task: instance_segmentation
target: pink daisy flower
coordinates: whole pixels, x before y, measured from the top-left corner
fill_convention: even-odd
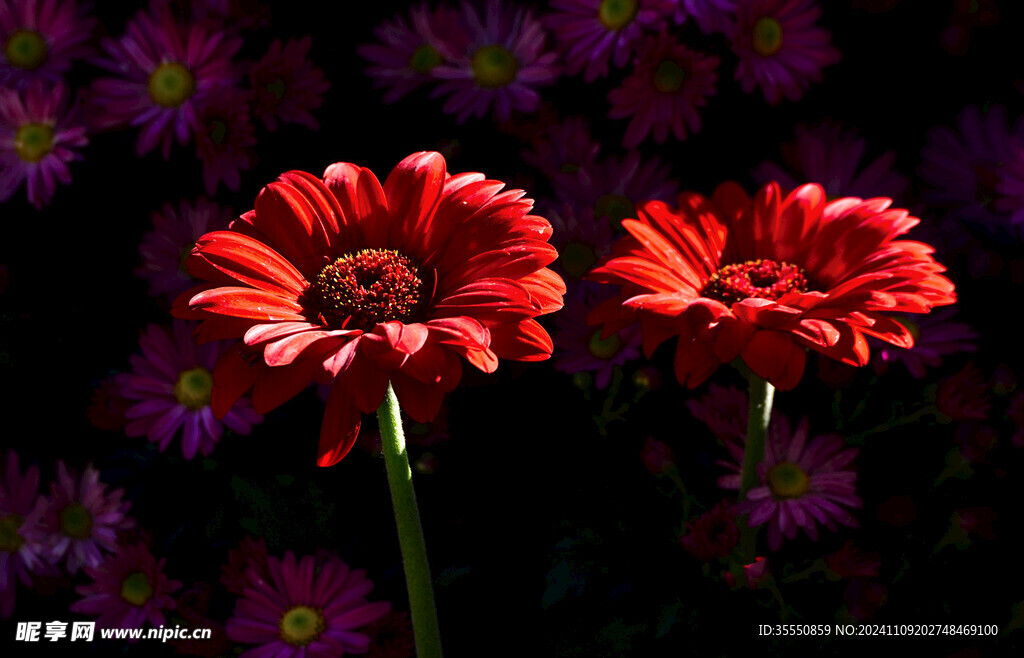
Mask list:
[[[976,364],[969,362],[957,373],[945,378],[937,384],[935,405],[942,417],[949,421],[987,420],[991,411],[992,402],[990,382]]]
[[[231,58],[242,45],[242,40],[226,31],[218,31],[207,21],[185,26],[173,16],[165,3],[154,1],[148,11],[141,11],[129,21],[124,35],[119,39],[104,38],[100,44],[107,55],[96,63],[118,76],[97,79],[92,86],[97,127],[110,128],[129,124],[142,128],[137,143],[137,153],[141,156],[160,146],[163,159],[169,159],[171,146],[175,138],[181,146],[187,144],[195,132],[201,129],[195,103],[209,95],[222,93],[235,79]]]
[[[370,63],[366,71],[376,87],[387,90],[382,99],[384,103],[393,103],[423,85],[436,80],[435,71],[444,61],[452,59],[466,47],[466,38],[459,12],[443,5],[432,10],[425,1],[409,9],[408,20],[402,15],[395,16],[391,21],[385,21],[373,30],[378,42],[357,47],[357,52]]]
[[[9,618],[13,612],[18,580],[27,587],[32,585],[31,573],[51,574],[53,570],[48,563],[48,545],[43,520],[47,511],[47,500],[39,494],[39,468],[33,465],[22,474],[17,453],[10,449],[6,454],[0,476],[0,618]]]
[[[51,504],[45,519],[45,526],[52,542],[50,559],[55,563],[65,559],[67,572],[74,575],[82,566],[97,567],[103,559],[103,551],[116,552],[119,531],[129,529],[135,525],[134,520],[127,516],[131,503],[121,501],[124,492],[121,488],[107,491],[107,485],[99,481],[99,471],[91,466],[87,466],[80,479],[66,465],[62,459],[57,462],[57,480],[51,484]]]
[[[289,40],[283,43],[279,38],[273,41],[267,53],[249,69],[249,80],[255,96],[253,112],[268,130],[275,131],[279,122],[286,124],[300,124],[312,130],[319,129],[319,123],[312,113],[323,105],[323,96],[331,86],[320,69],[308,57],[313,42],[308,36],[298,40]]]
[[[233,88],[225,88],[222,92],[197,102],[196,152],[203,165],[203,178],[207,194],[214,195],[221,181],[229,190],[237,191],[241,184],[240,171],[249,169],[254,162],[256,141],[249,113],[251,93]]]
[[[135,274],[148,281],[148,291],[151,296],[165,296],[172,300],[180,293],[196,285],[198,281],[188,273],[183,264],[185,259],[200,236],[211,231],[226,229],[235,213],[207,198],[201,198],[192,203],[183,200],[176,206],[166,202],[160,211],[152,215],[152,229],[143,236],[139,249],[143,264],[135,270]]]
[[[567,73],[571,75],[583,72],[585,81],[591,82],[608,74],[609,62],[620,69],[628,62],[645,30],[659,31],[666,25],[666,18],[673,10],[673,0],[551,0],[551,11],[544,19],[544,24],[552,33],[565,59]]]
[[[811,83],[820,81],[822,68],[839,62],[840,53],[830,45],[830,34],[815,24],[821,14],[821,7],[813,0],[752,0],[738,4],[731,34],[733,49],[740,60],[735,75],[743,90],[748,93],[760,86],[767,103],[777,105],[784,97],[791,101],[798,101]]]
[[[956,311],[953,307],[935,311],[926,315],[897,317],[895,320],[906,326],[914,338],[914,346],[909,349],[895,349],[887,343],[873,339],[869,339],[874,349],[872,353],[872,363],[876,373],[884,374],[892,363],[902,362],[913,377],[920,379],[925,376],[927,367],[938,367],[945,356],[976,351],[978,334],[967,324],[953,321]]]
[[[598,261],[602,257],[610,252],[614,236],[610,222],[605,217],[596,218],[592,208],[576,209],[570,204],[561,204],[557,210],[553,208],[545,208],[542,215],[551,221],[553,229],[551,244],[559,251],[559,258],[551,267],[565,274],[569,280],[580,280]]]
[[[282,560],[272,556],[268,560],[269,579],[262,578],[254,571],[250,571],[250,583],[236,603],[234,616],[227,621],[227,635],[236,642],[261,645],[242,654],[240,658],[261,658],[272,656],[296,658],[366,652],[370,645],[370,637],[359,629],[381,618],[391,610],[388,602],[368,602],[365,597],[374,588],[363,570],[351,570],[340,558],[325,556],[321,561],[308,554],[297,561],[293,553],[288,551]]]
[[[77,592],[84,597],[70,606],[71,611],[98,617],[95,624],[102,628],[140,628],[147,620],[151,626],[158,627],[165,623],[164,610],[176,608],[175,599],[170,595],[182,587],[181,582],[168,579],[163,572],[166,559],[157,560],[143,543],[119,546],[117,552],[106,556],[100,564],[94,567],[86,566],[84,571],[94,582],[76,588]]]
[[[540,97],[534,87],[552,84],[559,75],[556,52],[545,51],[546,34],[532,12],[512,5],[504,6],[502,0],[487,0],[482,17],[468,2],[463,2],[463,20],[468,42],[462,51],[453,54],[453,61],[436,67],[432,73],[443,80],[434,90],[432,97],[449,96],[442,110],[455,115],[460,124],[471,116],[482,117],[492,108],[497,119],[503,122],[509,119],[513,110],[525,113],[535,112],[540,107]]]
[[[132,371],[118,376],[123,396],[136,402],[125,413],[129,421],[124,431],[129,437],[146,436],[163,452],[181,429],[183,456],[191,460],[198,452],[205,456],[209,455],[224,432],[224,426],[239,434],[248,434],[254,425],[263,419],[252,410],[249,398],[240,398],[222,420],[216,419],[210,407],[213,384],[212,373],[218,357],[228,344],[216,341],[197,346],[190,337],[197,324],[174,319],[170,332],[156,325],[150,325],[140,340],[141,355],[133,355],[130,359]]]
[[[250,579],[250,569],[255,569],[258,577],[263,580],[268,580],[270,576],[267,570],[268,553],[266,543],[263,538],[254,538],[247,536],[234,548],[228,551],[228,562],[222,566],[220,582],[231,593],[241,596]]]
[[[752,172],[759,186],[776,180],[784,190],[791,190],[808,181],[821,184],[829,198],[849,196],[863,198],[886,197],[897,201],[902,198],[908,188],[908,180],[893,169],[895,152],[889,151],[867,164],[863,163],[867,142],[856,135],[856,130],[826,121],[813,126],[799,125],[795,131],[795,141],[782,145],[783,165],[765,161]]]
[[[51,85],[61,82],[75,60],[87,56],[91,50],[88,43],[98,21],[88,15],[88,5],[66,0],[0,0],[0,44],[4,44],[0,56],[0,88],[24,88],[34,81],[43,81]]]
[[[595,165],[601,144],[592,136],[589,120],[583,116],[568,118],[548,127],[535,137],[531,149],[521,154],[524,161],[540,170],[546,177],[556,179],[576,175],[581,169]],[[557,188],[558,184],[557,180],[552,183]]]
[[[703,33],[723,32],[727,30],[732,15],[736,10],[739,0],[674,0],[676,5],[674,19],[677,24],[681,24],[692,17]]]
[[[661,143],[666,140],[670,131],[678,140],[685,140],[689,134],[699,131],[701,124],[698,108],[705,105],[707,98],[714,95],[719,59],[696,52],[676,42],[672,36],[663,33],[643,41],[632,72],[608,96],[611,106],[609,117],[615,119],[631,117],[622,142],[626,148],[634,148],[652,133],[656,142]]]
[[[769,431],[765,460],[758,465],[758,474],[762,484],[751,489],[738,507],[739,513],[749,513],[748,521],[751,526],[768,525],[768,546],[773,551],[780,549],[784,537],[793,540],[801,528],[812,540],[817,541],[819,524],[834,532],[840,524],[855,528],[857,521],[846,508],[859,508],[863,504],[855,492],[857,473],[850,465],[859,451],[855,448],[848,448],[842,438],[835,436],[819,436],[808,442],[808,422],[804,417],[791,433],[785,418],[779,418],[778,431]]]
[[[597,303],[614,296],[608,292],[609,287],[583,280],[565,299],[565,305],[562,312],[554,316],[555,327],[552,333],[555,348],[554,357],[554,366],[557,371],[573,374],[581,372],[594,372],[596,388],[603,389],[607,387],[616,368],[640,358],[640,337],[639,324],[628,327],[603,339],[601,328],[589,327],[586,322],[586,316]]]
[[[566,179],[556,191],[560,199],[577,207],[590,208],[596,218],[607,218],[617,227],[623,218],[634,218],[636,214],[636,205],[647,200],[675,201],[679,190],[678,182],[670,177],[671,166],[656,157],[644,158],[638,151],[629,151],[624,158],[607,157],[588,167],[583,167],[575,177]]]
[[[680,538],[680,543],[686,551],[699,561],[706,562],[730,556],[738,543],[740,534],[736,521],[736,507],[731,501],[723,500],[697,518],[687,522],[685,532]]]
[[[88,143],[84,128],[74,112],[68,113],[64,86],[60,84],[48,90],[40,83],[33,83],[23,94],[13,89],[0,89],[0,202],[9,200],[24,182],[28,200],[38,209],[49,203],[56,191],[57,183],[70,184],[71,175],[66,163],[81,159],[78,149]]]

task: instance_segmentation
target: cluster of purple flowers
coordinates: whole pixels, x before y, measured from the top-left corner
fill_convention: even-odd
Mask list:
[[[311,112],[319,108],[330,85],[309,58],[311,39],[274,40],[263,56],[253,63],[240,58],[247,34],[260,25],[239,19],[249,15],[233,4],[206,0],[153,0],[129,20],[121,37],[99,37],[88,3],[71,0],[1,0],[0,7],[0,83],[0,201],[9,200],[24,183],[29,201],[38,209],[50,203],[58,185],[72,182],[68,163],[81,159],[90,136],[105,130],[130,128],[138,131],[137,153],[140,157],[158,148],[164,160],[172,158],[172,145],[192,146],[203,169],[204,188],[212,195],[221,184],[233,191],[240,188],[240,173],[255,164],[255,120],[272,132],[281,124],[300,124],[315,130],[318,124]],[[71,89],[67,76],[78,65],[91,65],[94,76],[88,87]]]

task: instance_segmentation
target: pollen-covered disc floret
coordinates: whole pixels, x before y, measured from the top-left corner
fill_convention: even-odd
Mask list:
[[[321,321],[330,327],[369,330],[379,323],[393,321],[407,321],[414,315],[421,302],[422,281],[418,274],[418,269],[411,259],[394,250],[380,249],[365,249],[356,253],[346,255],[324,267],[305,293],[306,302]]]
[[[808,287],[806,273],[798,266],[783,262],[766,259],[758,259],[741,263],[726,265],[712,275],[700,292],[701,296],[731,304],[747,298],[759,298],[775,300],[792,291],[805,292]]]

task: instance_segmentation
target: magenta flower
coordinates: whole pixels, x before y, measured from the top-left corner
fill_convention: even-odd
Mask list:
[[[733,50],[740,59],[735,76],[747,94],[759,86],[768,104],[776,105],[784,98],[791,101],[798,101],[811,83],[820,81],[822,68],[839,62],[840,53],[830,45],[830,34],[815,24],[821,14],[821,9],[814,0],[751,0],[739,4],[731,33]]]
[[[249,398],[240,398],[221,421],[215,417],[210,406],[213,383],[212,373],[218,357],[227,347],[227,343],[217,341],[196,345],[190,337],[197,324],[174,319],[170,332],[156,325],[150,325],[140,340],[141,355],[133,355],[130,360],[133,371],[117,376],[123,395],[136,402],[125,413],[129,421],[124,432],[129,436],[146,436],[163,452],[181,429],[182,453],[186,459],[192,459],[198,452],[205,456],[209,455],[224,432],[224,426],[239,434],[248,434],[254,425],[263,419],[252,410]]]
[[[254,162],[256,141],[249,111],[251,96],[250,92],[228,87],[215,95],[211,95],[197,102],[196,152],[203,165],[204,184],[207,194],[214,195],[221,181],[229,190],[237,191],[241,184],[240,171],[249,169]]]
[[[166,202],[160,212],[153,213],[152,220],[153,229],[143,236],[139,249],[143,264],[135,270],[135,274],[148,281],[148,291],[151,296],[166,296],[172,301],[178,294],[200,283],[183,267],[184,260],[200,236],[210,231],[226,229],[235,213],[207,198],[201,198],[192,203],[183,200],[176,206]]]
[[[862,551],[854,544],[852,540],[848,540],[842,548],[824,558],[824,563],[834,578],[844,579],[861,578],[873,578],[878,577],[881,564],[881,559],[878,553],[866,553]]]
[[[452,59],[467,46],[465,31],[461,26],[461,17],[459,12],[443,5],[431,10],[425,1],[409,9],[408,20],[402,15],[395,16],[394,20],[384,22],[373,30],[378,42],[357,47],[357,52],[370,63],[366,71],[367,75],[372,78],[376,87],[387,89],[382,100],[386,103],[392,103],[425,84],[436,80],[435,71],[444,61]]]
[[[990,383],[981,370],[973,362],[969,362],[958,372],[941,380],[937,386],[935,403],[939,413],[946,419],[953,421],[986,420],[989,418],[992,403]]]
[[[935,311],[926,315],[896,317],[896,321],[906,326],[914,338],[914,346],[909,349],[895,349],[889,344],[871,339],[872,347],[872,363],[876,373],[884,374],[892,363],[902,362],[913,377],[920,379],[925,376],[927,367],[938,367],[945,356],[976,351],[978,334],[966,323],[951,321],[957,312],[953,307]]]
[[[749,401],[747,392],[735,387],[725,387],[714,384],[710,384],[706,393],[699,398],[687,400],[686,405],[691,415],[705,424],[715,437],[725,445],[745,442]],[[719,485],[725,488],[739,489],[739,480],[733,486]],[[742,456],[742,444],[739,449]]]
[[[886,197],[897,201],[902,198],[908,188],[908,180],[893,169],[896,153],[888,151],[869,163],[863,164],[866,142],[856,134],[856,130],[826,121],[813,126],[797,125],[795,132],[795,141],[782,145],[783,165],[765,161],[752,171],[754,179],[760,186],[776,180],[784,190],[792,190],[807,182],[820,183],[829,198],[849,196],[863,198]]]
[[[559,180],[576,175],[580,170],[595,165],[601,144],[592,136],[589,120],[585,117],[571,117],[545,128],[533,141],[531,150],[522,152],[523,160],[540,170],[546,177],[554,179],[551,183],[557,188]]]
[[[1009,224],[1020,230],[1024,225],[1024,138],[1013,138],[1004,165],[998,169],[995,191],[997,195],[994,205],[995,210],[1005,215],[1008,219]]]
[[[170,595],[182,587],[181,582],[168,579],[164,573],[165,559],[156,560],[144,543],[133,545],[121,545],[116,552],[106,556],[100,564],[94,567],[86,566],[84,571],[94,582],[75,588],[84,597],[70,606],[71,611],[98,617],[95,624],[102,628],[141,628],[146,621],[155,628],[165,624],[164,610],[176,608],[175,599]]]
[[[93,102],[96,125],[101,128],[119,127],[128,124],[142,128],[136,146],[140,157],[160,145],[163,159],[169,159],[172,142],[176,139],[180,145],[188,144],[194,133],[201,129],[195,103],[210,95],[221,93],[235,81],[231,58],[242,45],[241,39],[214,28],[212,23],[204,21],[189,25],[182,24],[173,16],[165,3],[154,2],[148,11],[140,11],[127,25],[125,34],[119,39],[104,38],[100,44],[107,55],[96,62],[117,76],[100,78],[93,85]]]
[[[858,524],[847,508],[858,508],[863,504],[855,492],[857,473],[850,465],[859,450],[847,447],[843,439],[837,436],[819,436],[808,442],[807,418],[802,418],[793,432],[789,431],[788,423],[780,416],[777,431],[769,430],[765,460],[757,466],[761,485],[751,489],[737,508],[740,513],[749,513],[748,521],[751,526],[768,525],[768,546],[773,551],[780,549],[784,537],[793,540],[801,528],[813,541],[818,539],[818,523],[835,532],[838,524],[854,527]]]
[[[227,635],[236,642],[261,645],[242,653],[240,658],[261,658],[272,656],[303,658],[314,656],[340,656],[350,653],[365,653],[370,645],[370,636],[359,630],[390,612],[389,602],[368,602],[365,597],[374,588],[363,570],[352,570],[338,557],[327,557],[319,561],[309,554],[298,561],[290,550],[281,561],[273,556],[268,559],[269,579],[260,578],[254,570],[250,572],[250,583],[236,603],[234,616],[227,621]]]
[[[0,0],[0,44],[4,44],[0,56],[0,88],[24,89],[35,80],[53,85],[60,83],[75,61],[88,55],[91,50],[88,43],[97,23],[96,19],[88,15],[88,7],[73,0]]]
[[[51,484],[51,503],[45,519],[45,526],[52,542],[50,559],[55,563],[65,559],[67,572],[74,575],[82,566],[95,567],[103,560],[103,551],[116,552],[119,531],[134,527],[135,521],[126,515],[131,505],[121,500],[124,493],[122,489],[107,491],[107,485],[99,481],[99,471],[91,466],[87,466],[80,479],[66,465],[62,459],[57,462],[57,480]]]
[[[730,555],[738,544],[740,534],[736,521],[735,505],[727,500],[722,500],[712,508],[697,518],[687,522],[684,535],[680,536],[680,543],[686,551],[699,561],[707,562]]]
[[[544,208],[543,215],[551,222],[553,229],[551,244],[559,251],[559,258],[551,267],[565,274],[569,280],[580,280],[598,261],[602,257],[610,252],[614,237],[610,222],[605,217],[595,218],[593,208],[575,209],[571,204],[563,203],[556,208]]]
[[[679,189],[678,183],[670,176],[671,166],[656,157],[644,158],[638,151],[629,151],[624,158],[607,157],[588,167],[581,169],[575,177],[565,179],[556,191],[560,199],[577,207],[592,209],[594,217],[608,219],[617,227],[623,218],[636,218],[636,204],[649,200],[676,201]]]
[[[717,57],[704,55],[676,42],[673,37],[663,33],[643,40],[633,70],[608,96],[611,106],[609,117],[614,119],[632,117],[623,138],[624,147],[633,148],[651,134],[657,143],[665,142],[670,131],[678,140],[685,140],[689,134],[700,130],[701,124],[698,109],[706,104],[707,98],[714,95],[719,61]]]
[[[589,327],[586,322],[586,317],[596,304],[615,296],[609,292],[609,287],[583,280],[565,299],[565,305],[562,312],[554,316],[555,327],[552,333],[555,348],[554,357],[555,370],[571,374],[582,372],[594,372],[596,388],[603,389],[607,387],[616,368],[640,357],[640,328],[636,324],[602,339],[602,328]]]
[[[250,570],[254,570],[260,580],[269,580],[270,576],[267,568],[268,560],[267,544],[263,538],[254,538],[247,536],[234,548],[228,551],[228,562],[222,566],[220,582],[228,591],[236,595],[242,595],[245,588],[249,583],[251,575]]]
[[[449,96],[443,107],[444,112],[454,114],[460,124],[471,116],[481,118],[492,108],[498,121],[508,121],[513,110],[528,113],[536,111],[541,103],[535,87],[552,84],[559,75],[556,53],[545,50],[546,33],[531,12],[511,4],[504,6],[502,0],[487,0],[482,17],[469,3],[463,2],[463,20],[469,43],[459,52],[453,54],[453,61],[436,67],[432,73],[443,80],[432,93],[433,97]]]
[[[22,93],[12,89],[0,89],[0,202],[9,200],[24,182],[28,200],[38,209],[49,203],[56,191],[57,183],[69,184],[72,176],[66,164],[82,157],[76,150],[88,143],[84,128],[74,112],[68,113],[64,86],[59,84],[49,90],[37,81]]]
[[[9,618],[13,611],[18,580],[27,587],[32,585],[31,574],[38,573],[51,574],[53,570],[48,563],[47,538],[43,522],[48,506],[47,500],[39,494],[39,469],[33,465],[22,474],[19,467],[18,454],[10,449],[6,454],[0,476],[0,618]]]
[[[645,30],[659,31],[665,26],[667,17],[673,10],[673,0],[552,0],[550,13],[542,20],[557,42],[566,62],[566,73],[572,75],[583,72],[585,81],[591,82],[608,74],[609,62],[620,69],[628,62]]]
[[[278,39],[273,41],[267,53],[249,69],[249,80],[255,96],[253,112],[268,130],[275,131],[279,122],[286,124],[300,124],[312,130],[319,129],[319,123],[312,113],[323,105],[323,96],[331,86],[320,69],[308,57],[313,42],[308,36],[298,40],[289,40],[283,43]]]
[[[727,31],[732,14],[736,11],[739,0],[674,0],[676,5],[674,19],[676,23],[680,24],[691,18],[695,21],[702,32],[707,33]]]

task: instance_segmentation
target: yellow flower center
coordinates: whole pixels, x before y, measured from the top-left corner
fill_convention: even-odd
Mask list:
[[[76,502],[71,502],[60,513],[60,524],[61,532],[66,535],[78,539],[86,539],[90,537],[93,523],[93,518],[90,512],[82,505]]]
[[[209,405],[213,386],[213,378],[211,372],[201,366],[181,372],[174,388],[174,395],[178,402],[190,409],[197,410]]]
[[[574,278],[581,278],[596,263],[597,257],[592,248],[587,245],[575,242],[571,242],[564,247],[560,255],[559,259],[562,266],[568,275]]]
[[[44,38],[37,32],[25,30],[15,30],[7,40],[4,50],[6,57],[13,67],[25,70],[33,70],[39,67],[45,61],[48,51],[48,47]]]
[[[305,606],[295,606],[286,611],[279,622],[280,638],[291,645],[300,647],[309,645],[321,635],[325,628],[325,620],[321,611],[317,609]]]
[[[25,541],[18,531],[24,521],[21,516],[14,514],[8,514],[0,518],[0,552],[12,553],[16,552],[24,545]]]
[[[619,30],[632,23],[636,16],[638,11],[638,0],[603,0],[600,6],[598,16],[601,23],[609,30]]]
[[[51,152],[53,145],[54,131],[51,125],[40,123],[29,123],[20,126],[15,136],[15,151],[22,160],[32,163],[38,162]]]
[[[607,217],[616,225],[620,225],[623,218],[635,218],[635,207],[632,201],[626,196],[613,194],[605,194],[598,199],[595,205],[594,211],[596,217]]]
[[[512,53],[500,45],[490,45],[478,49],[473,55],[471,65],[475,80],[479,86],[486,88],[499,88],[507,85],[515,79],[518,68],[518,63]]]
[[[782,45],[783,33],[781,24],[775,18],[769,17],[761,17],[754,24],[752,38],[752,46],[755,51],[763,56],[771,56],[777,53],[781,49]]]
[[[789,462],[780,462],[769,471],[767,477],[769,486],[774,498],[800,498],[809,490],[809,479],[806,473],[797,465]]]
[[[423,74],[427,74],[442,63],[442,58],[439,52],[429,44],[425,43],[414,51],[409,60],[409,64],[412,69],[418,73]]]
[[[157,67],[149,77],[148,86],[149,93],[154,102],[161,106],[170,108],[179,107],[195,92],[195,79],[187,67],[177,62],[165,62]]]
[[[141,607],[153,597],[154,589],[147,574],[141,571],[137,571],[130,574],[123,580],[120,594],[123,600],[133,605]]]
[[[621,339],[617,333],[610,336],[604,339],[601,338],[601,330],[599,329],[592,334],[588,344],[588,348],[591,354],[595,357],[604,360],[614,357],[621,349],[623,344]]]
[[[684,69],[676,63],[670,60],[665,60],[659,65],[654,74],[653,83],[657,91],[664,93],[672,93],[678,91],[682,86],[685,80],[686,74]]]

